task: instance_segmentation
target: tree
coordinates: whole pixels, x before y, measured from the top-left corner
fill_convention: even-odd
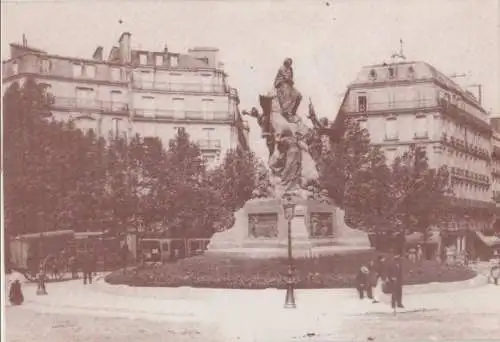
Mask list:
[[[421,147],[413,145],[399,158],[396,159],[392,167],[392,175],[395,200],[397,207],[395,208],[396,216],[400,225],[399,229],[403,235],[410,232],[419,232],[423,234],[424,238],[424,242],[427,242],[431,227],[440,225],[447,219],[446,214],[448,210],[449,201],[452,190],[449,181],[449,173],[445,166],[438,169],[430,169],[428,165],[428,161],[425,150]]]

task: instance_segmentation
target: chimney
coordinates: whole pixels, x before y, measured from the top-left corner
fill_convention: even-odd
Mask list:
[[[125,64],[127,64],[131,62],[131,35],[129,32],[125,32],[120,36],[119,43],[120,61]]]
[[[93,55],[93,59],[98,61],[102,61],[103,59],[103,48],[102,46],[98,46],[95,51]]]

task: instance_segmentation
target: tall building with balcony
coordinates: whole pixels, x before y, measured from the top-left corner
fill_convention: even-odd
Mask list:
[[[73,121],[80,129],[92,129],[101,136],[139,134],[144,137],[159,137],[166,147],[179,130],[185,130],[193,140],[198,142],[204,156],[211,162],[215,162],[229,149],[240,146],[248,150],[248,126],[239,113],[239,99],[237,90],[230,87],[216,48],[200,47],[190,49],[187,54],[172,52],[166,47],[161,51],[136,50],[131,48],[131,33],[125,32],[120,37],[117,46],[113,46],[105,59],[103,47],[97,46],[92,58],[70,57],[55,55],[25,45],[11,44],[11,57],[2,64],[4,86],[31,76],[55,97],[51,112],[56,120]]]
[[[379,145],[385,153],[389,163],[404,152],[411,143],[421,146],[426,150],[430,168],[438,168],[444,165],[448,167],[455,196],[450,198],[453,210],[451,223],[445,228],[459,252],[465,249],[467,231],[483,231],[492,225],[494,208],[492,182],[490,169],[492,150],[491,144],[492,132],[487,113],[475,97],[427,62],[410,62],[403,60],[363,67],[354,82],[350,84],[341,110],[349,116],[358,120],[361,126],[369,131],[372,144]]]
[[[497,117],[490,120],[493,132],[492,137],[492,156],[491,165],[492,183],[493,199],[495,203],[496,207],[496,218],[495,223],[493,227],[495,231],[500,233],[500,117]]]

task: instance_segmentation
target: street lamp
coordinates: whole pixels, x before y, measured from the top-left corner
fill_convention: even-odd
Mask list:
[[[288,263],[287,286],[285,303],[284,308],[296,308],[295,298],[294,293],[294,289],[292,257],[292,245],[291,226],[291,222],[295,214],[295,204],[290,194],[284,194],[282,204],[284,212],[284,216],[288,223]]]

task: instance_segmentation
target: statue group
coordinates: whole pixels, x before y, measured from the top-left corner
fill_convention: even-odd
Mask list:
[[[317,164],[322,151],[330,148],[329,143],[338,140],[341,134],[341,120],[336,120],[332,123],[325,118],[318,120],[315,110],[310,101],[307,118],[311,120],[313,128],[308,127],[297,112],[302,101],[302,94],[295,88],[292,59],[287,58],[279,69],[274,80],[274,89],[266,95],[261,95],[259,99],[262,112],[253,107],[250,112],[243,111],[243,115],[249,115],[257,119],[258,123],[262,130],[262,135],[266,142],[269,153],[268,165],[271,172],[271,182],[272,186],[268,193],[273,197],[280,198],[285,194],[303,199],[321,196],[319,189]]]
[[[343,212],[330,201],[327,191],[320,191],[318,166],[321,161],[321,156],[331,148],[331,144],[339,141],[343,135],[343,119],[339,114],[333,123],[326,119],[318,119],[310,100],[308,114],[302,116],[298,113],[302,100],[302,96],[295,86],[291,59],[287,58],[277,72],[271,93],[259,96],[261,111],[254,107],[248,112],[242,113],[256,118],[266,142],[269,154],[268,167],[263,167],[258,170],[258,184],[251,199],[235,213],[235,221],[231,228],[214,234],[207,248],[207,253],[226,254],[248,258],[270,258],[287,256],[288,237],[290,235],[295,255],[299,257],[350,252],[370,249],[369,241],[366,233],[356,231],[346,226],[343,217]],[[294,202],[295,210],[291,218],[285,215],[283,204],[288,198]],[[305,117],[311,121],[312,127],[305,124]]]

